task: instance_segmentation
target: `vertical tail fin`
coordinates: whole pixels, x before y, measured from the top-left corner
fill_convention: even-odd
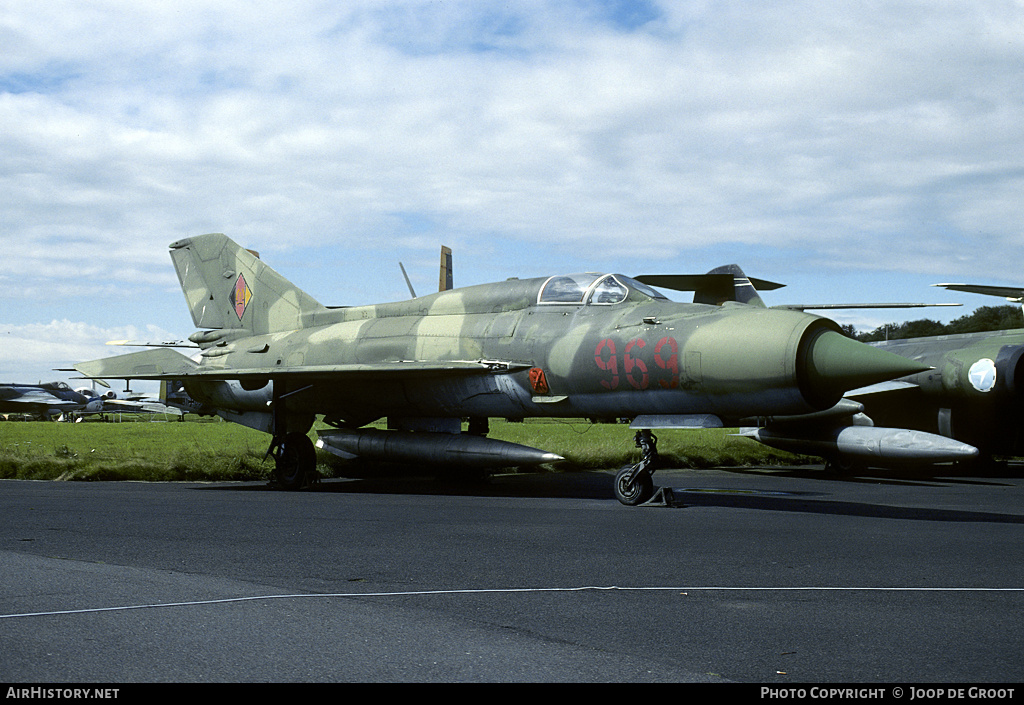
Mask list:
[[[223,234],[208,234],[178,241],[170,245],[172,259],[195,325],[201,329],[243,329],[255,334],[289,331],[303,328],[303,315],[323,308],[318,302],[261,261],[256,254],[241,247]]]

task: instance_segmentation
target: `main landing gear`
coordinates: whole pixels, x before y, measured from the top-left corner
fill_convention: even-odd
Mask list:
[[[637,447],[641,448],[642,452],[640,462],[623,468],[615,475],[614,490],[617,499],[622,503],[628,506],[636,506],[650,500],[654,494],[654,486],[652,476],[659,459],[657,451],[657,437],[648,429],[637,430],[634,440]]]
[[[312,415],[296,411],[289,413],[287,402],[298,394],[309,389],[309,386],[296,390],[289,390],[283,380],[274,380],[272,403],[273,425],[273,439],[267,455],[273,455],[275,462],[274,481],[283,490],[298,490],[315,482],[319,478],[316,471],[317,459],[315,447],[307,434],[313,423]]]
[[[275,469],[274,476],[276,483],[281,489],[290,490],[298,490],[314,482],[317,476],[316,471],[317,458],[314,445],[305,433],[292,432],[284,435],[283,439],[275,439],[269,452],[273,455],[275,462]]]

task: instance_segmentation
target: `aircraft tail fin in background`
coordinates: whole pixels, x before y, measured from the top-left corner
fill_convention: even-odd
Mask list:
[[[317,301],[261,261],[256,253],[243,248],[223,234],[208,234],[178,241],[170,245],[172,259],[195,325],[201,329],[242,329],[254,335],[300,329],[307,315],[324,309]]]
[[[953,283],[933,284],[933,286],[946,288],[948,290],[979,294],[999,297],[1003,297],[1010,302],[1020,304],[1024,313],[1024,288],[1020,287],[1012,287],[989,285],[963,284]]]
[[[738,264],[720,266],[705,274],[689,275],[642,275],[634,277],[639,281],[660,288],[694,292],[693,303],[722,306],[725,302],[737,302],[761,308],[767,307],[757,292],[776,290],[786,285],[746,276]],[[827,303],[823,304],[791,304],[775,305],[770,308],[802,311],[810,309],[832,310],[845,309],[867,309],[959,306],[954,303]],[[997,294],[992,286],[983,291],[977,286],[944,284],[948,288],[961,287],[957,290],[1010,296],[1015,291],[1024,297],[1024,289],[1000,288]]]
[[[454,288],[453,282],[452,251],[448,246],[441,246],[440,259],[440,274],[438,291],[442,292],[450,290]],[[418,298],[409,277],[403,263],[399,261],[399,265],[412,299]]]
[[[708,272],[708,275],[728,275],[732,280],[711,281],[695,291],[694,303],[713,304],[720,305],[728,300],[764,308],[765,304],[757,292],[758,289],[771,290],[779,288],[784,285],[748,278],[739,266],[734,264],[718,267]]]
[[[989,285],[962,284],[950,283],[941,283],[932,285],[932,286],[945,288],[949,290],[980,294],[991,296],[1002,297],[1011,302],[1018,303],[1024,303],[1024,288],[1020,287],[1013,287]]]
[[[447,291],[454,288],[453,281],[453,273],[452,250],[446,246],[441,246],[440,264],[439,291]]]
[[[766,306],[756,291],[761,290],[775,290],[785,285],[747,277],[738,265],[732,264],[718,267],[705,274],[695,275],[642,275],[635,277],[638,281],[658,287],[682,291],[694,291],[693,302],[700,304],[721,305],[726,302],[738,302],[762,308]]]

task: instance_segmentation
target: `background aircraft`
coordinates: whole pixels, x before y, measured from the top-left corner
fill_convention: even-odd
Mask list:
[[[847,338],[833,321],[801,312],[767,309],[738,268],[728,274],[734,293],[724,305],[672,302],[650,286],[618,274],[581,273],[463,287],[395,303],[337,308],[326,308],[221,233],[173,242],[170,253],[198,332],[188,339],[202,348],[197,361],[166,347],[75,365],[88,378],[155,379],[174,383],[204,410],[271,434],[277,484],[290,490],[304,486],[316,467],[315,447],[307,435],[317,414],[334,428],[319,432],[319,446],[335,453],[370,458],[478,467],[543,463],[561,459],[553,453],[485,438],[489,417],[631,418],[646,451],[641,462],[618,473],[615,491],[622,502],[635,505],[651,496],[654,442],[650,429],[732,425],[749,417],[807,414],[833,408],[845,391],[927,369],[923,365]],[[693,278],[702,301],[724,281],[717,273],[707,279]],[[386,416],[389,431],[362,428]]]
[[[826,457],[832,467],[843,470],[866,466],[885,467],[910,463],[943,462],[952,460],[989,461],[995,456],[1017,456],[1024,453],[1024,329],[914,338],[873,343],[875,347],[927,365],[930,369],[899,379],[848,392],[843,402],[827,413],[811,417],[767,419],[760,427],[743,429],[744,435],[777,448]],[[951,290],[1004,297],[1017,304],[1024,300],[1024,289],[972,284],[937,284]],[[919,453],[907,449],[913,435],[923,432],[949,440],[940,443],[931,435],[931,450],[919,442]],[[973,453],[958,454],[957,443],[977,451]],[[882,427],[897,426],[901,429],[867,430],[874,423]]]
[[[67,413],[81,411],[93,411],[102,409],[102,399],[97,396],[74,390],[64,382],[54,382],[35,385],[11,383],[0,384],[0,414],[25,414],[35,418],[50,420],[58,419]]]
[[[76,388],[76,392],[94,399],[98,398],[101,402],[100,406],[92,405],[88,409],[75,412],[76,416],[99,414],[164,414],[182,417],[184,413],[183,409],[173,406],[169,406],[161,401],[144,394],[138,394],[127,390],[121,394],[109,389],[103,392],[85,387]],[[93,381],[108,386],[100,380]]]

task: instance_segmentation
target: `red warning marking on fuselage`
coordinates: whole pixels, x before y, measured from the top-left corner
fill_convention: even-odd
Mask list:
[[[549,387],[543,369],[534,367],[529,372],[529,378],[533,392],[539,395],[545,395],[549,393]]]

